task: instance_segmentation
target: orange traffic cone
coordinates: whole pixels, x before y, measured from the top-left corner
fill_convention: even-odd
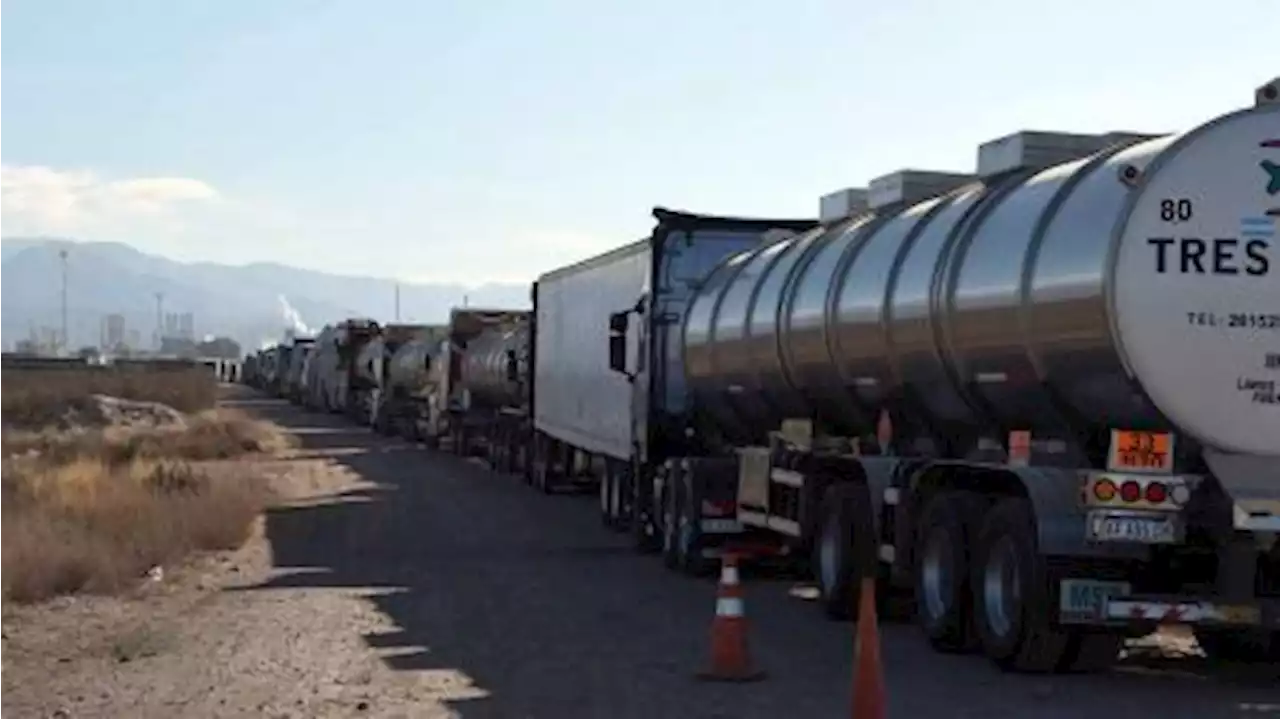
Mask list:
[[[755,669],[750,659],[747,642],[744,602],[739,581],[737,558],[734,554],[726,554],[723,558],[721,575],[717,593],[716,614],[713,620],[711,635],[711,664],[709,669],[697,674],[698,679],[713,681],[744,682],[762,679],[765,673]]]
[[[862,578],[861,584],[855,648],[852,719],[883,719],[886,715],[886,701],[883,668],[881,660],[875,596],[874,578]]]

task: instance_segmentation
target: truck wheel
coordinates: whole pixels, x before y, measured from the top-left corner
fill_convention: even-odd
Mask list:
[[[712,566],[703,554],[705,542],[701,527],[701,518],[700,503],[691,488],[683,488],[679,493],[679,508],[676,534],[680,569],[689,575],[696,577],[705,577],[711,573]]]
[[[551,456],[551,442],[544,438],[537,441],[534,459],[532,463],[532,485],[541,492],[548,494],[552,493],[554,486],[552,475],[553,458]]]
[[[846,484],[829,487],[823,495],[821,520],[816,540],[813,545],[811,563],[819,584],[821,608],[829,618],[837,620],[857,619],[858,605],[855,589],[862,574],[855,547],[855,532],[871,532],[870,527],[864,526],[866,517],[870,517],[870,507],[863,487]]]
[[[599,488],[600,513],[602,524],[608,528],[613,528],[616,524],[616,518],[613,514],[612,510],[616,481],[614,474],[607,462],[598,484]]]
[[[975,529],[973,525],[982,517],[983,499],[975,493],[962,491],[942,491],[929,501],[921,516],[916,539],[916,555],[915,602],[918,622],[933,647],[942,652],[966,652],[975,649],[978,643],[973,625],[972,598],[969,579],[970,565]]]
[[[679,568],[680,562],[678,540],[678,516],[680,508],[677,483],[669,483],[663,489],[661,505],[662,509],[662,556],[664,565],[669,569],[675,570]]]
[[[1027,672],[1050,672],[1057,667],[1067,648],[1068,636],[1050,626],[1054,606],[1051,600],[1049,571],[1044,557],[1039,554],[1034,517],[1028,501],[1021,497],[1001,500],[986,516],[977,540],[971,580],[975,597],[975,622],[984,653],[1002,669]]]
[[[1215,627],[1202,626],[1195,628],[1195,635],[1201,649],[1209,659],[1243,663],[1263,663],[1280,662],[1280,632],[1256,629]]]
[[[630,532],[634,548],[641,554],[653,554],[661,549],[661,540],[651,519],[655,510],[651,492],[655,480],[639,466],[634,466],[631,474],[630,525]]]

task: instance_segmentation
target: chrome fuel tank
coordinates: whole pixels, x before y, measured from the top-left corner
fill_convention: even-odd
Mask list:
[[[510,406],[521,406],[525,404],[525,390],[528,381],[530,332],[527,323],[513,328],[492,328],[486,329],[468,342],[461,363],[461,382],[470,393],[472,402],[493,407]],[[514,379],[509,375],[508,368],[512,359],[516,363]]]
[[[759,439],[786,417],[817,417],[835,432],[871,436],[883,412],[920,452],[936,452],[942,444],[963,455],[982,437],[1001,438],[1010,430],[1099,433],[1109,427],[1171,427],[1169,408],[1179,408],[1170,365],[1139,327],[1161,326],[1167,337],[1187,335],[1186,317],[1163,314],[1129,287],[1160,288],[1173,281],[1208,282],[1213,273],[1196,264],[1176,277],[1152,253],[1133,211],[1147,174],[1207,172],[1214,154],[1182,150],[1199,145],[1264,149],[1240,139],[1271,124],[1280,136],[1280,116],[1275,105],[1246,110],[1180,136],[1021,134],[987,144],[980,153],[978,174],[939,193],[888,204],[781,242],[732,256],[706,280],[685,319],[685,367],[689,382],[712,417]],[[1268,307],[1275,290],[1240,271],[1213,279],[1243,306]],[[1218,208],[1200,200],[1214,237],[1239,232],[1225,194]],[[1033,141],[1059,142],[1049,161],[1008,160],[1011,138],[1028,147]],[[1212,434],[1211,422],[1193,417],[1189,407],[1176,425],[1202,436]],[[1244,427],[1218,445],[1263,446],[1255,431]],[[1242,184],[1260,160],[1241,160]],[[1242,338],[1238,355],[1262,351]],[[1241,261],[1245,239],[1226,257]],[[1258,414],[1254,422],[1276,422],[1273,416]],[[1274,331],[1258,341],[1277,343]]]

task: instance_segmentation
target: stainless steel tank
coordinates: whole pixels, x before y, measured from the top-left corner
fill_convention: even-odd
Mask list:
[[[513,328],[494,328],[486,329],[468,342],[461,363],[461,381],[471,395],[473,403],[491,406],[519,406],[525,403],[524,389],[527,384],[529,348],[529,327],[523,324]],[[516,360],[516,375],[514,382],[508,374],[509,357]]]
[[[421,391],[429,384],[431,364],[439,349],[441,339],[430,337],[420,337],[409,341],[400,346],[391,357],[389,364],[389,382],[391,386],[411,394]]]
[[[360,347],[356,357],[354,372],[357,378],[373,386],[380,386],[382,381],[383,361],[386,357],[387,351],[385,340],[380,334],[373,337]]]
[[[1177,136],[1064,136],[1058,163],[1028,161],[1033,134],[1011,136],[1025,147],[1020,160],[1010,161],[1009,139],[983,147],[976,177],[937,196],[910,198],[729,259],[707,278],[685,318],[683,355],[687,378],[699,406],[725,427],[740,427],[757,439],[786,417],[815,417],[849,434],[872,435],[883,411],[924,452],[957,438],[1002,437],[1009,430],[1100,433],[1111,427],[1178,429],[1219,450],[1275,455],[1279,449],[1280,290],[1274,234],[1280,212],[1280,105],[1262,103]]]

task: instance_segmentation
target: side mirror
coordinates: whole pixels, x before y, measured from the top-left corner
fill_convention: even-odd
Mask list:
[[[612,313],[609,318],[609,366],[611,370],[626,374],[626,341],[630,315],[626,312]]]
[[[506,351],[506,378],[509,383],[516,383],[519,379],[518,364],[515,350],[510,349]]]

